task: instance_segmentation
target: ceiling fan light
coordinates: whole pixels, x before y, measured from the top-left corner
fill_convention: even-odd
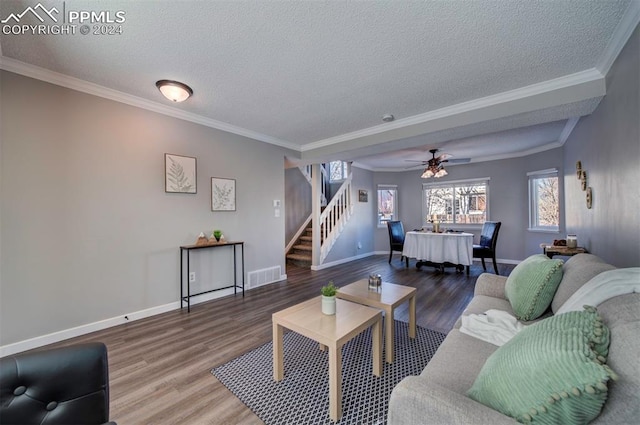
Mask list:
[[[441,168],[434,176],[435,178],[439,178],[447,175],[449,173],[443,168]]]
[[[160,80],[156,82],[156,86],[165,97],[170,100],[174,102],[182,102],[189,98],[193,94],[193,90],[185,84],[176,81],[166,80]]]
[[[433,171],[429,168],[426,168],[421,176],[421,178],[430,178],[434,176],[434,175]]]

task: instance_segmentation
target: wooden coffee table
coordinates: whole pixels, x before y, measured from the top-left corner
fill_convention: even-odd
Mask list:
[[[330,418],[336,422],[342,415],[342,354],[341,349],[344,344],[372,325],[372,345],[373,375],[382,376],[382,335],[381,314],[379,310],[343,300],[337,299],[336,315],[326,315],[321,312],[321,296],[312,299],[272,314],[273,338],[273,376],[276,381],[282,380],[284,376],[284,364],[283,341],[284,328],[290,329],[319,343],[322,350],[328,347],[329,355],[329,401]]]
[[[416,288],[383,282],[379,291],[372,291],[368,289],[368,279],[363,279],[342,287],[338,290],[337,297],[343,299],[357,303],[384,310],[385,314],[385,329],[386,359],[387,363],[393,363],[394,357],[394,311],[396,307],[408,300],[409,302],[409,336],[415,339],[416,331]]]

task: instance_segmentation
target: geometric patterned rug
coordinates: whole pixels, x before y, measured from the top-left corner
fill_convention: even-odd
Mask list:
[[[415,340],[408,337],[408,324],[395,320],[395,357],[393,365],[385,362],[383,353],[383,374],[380,378],[373,375],[372,369],[370,328],[363,332],[342,347],[342,418],[334,423],[329,417],[328,352],[319,350],[316,342],[294,332],[286,332],[284,336],[284,379],[278,383],[272,379],[272,342],[267,343],[222,365],[211,370],[212,374],[259,417],[267,425],[333,424],[340,425],[386,424],[389,397],[396,384],[406,376],[419,375],[447,335],[418,326]]]

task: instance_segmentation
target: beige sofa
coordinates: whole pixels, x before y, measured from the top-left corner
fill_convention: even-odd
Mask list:
[[[486,360],[498,347],[460,332],[461,319],[446,338],[420,376],[411,376],[404,379],[394,388],[390,399],[388,421],[389,425],[440,424],[515,424],[515,420],[475,401],[464,395],[474,382]],[[596,307],[611,332],[609,352],[607,363],[619,376],[618,381],[610,384],[608,398],[600,415],[591,424],[634,424],[640,422],[640,294],[636,293],[614,297]],[[579,288],[593,277],[614,267],[591,254],[579,254],[567,260],[563,266],[563,277],[553,299],[550,312],[538,320],[554,313]],[[477,280],[474,297],[463,314],[482,313],[490,309],[499,309],[514,314],[510,304],[505,295],[505,285],[507,278],[490,274],[482,274]]]

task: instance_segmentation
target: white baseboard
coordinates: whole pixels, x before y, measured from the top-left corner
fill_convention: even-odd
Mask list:
[[[326,263],[316,266],[311,266],[311,270],[316,271],[325,269],[356,260],[368,257],[376,254],[374,251],[369,253],[363,254],[356,256],[343,259],[328,263]]]
[[[95,322],[36,337],[10,344],[0,346],[0,357],[3,357],[40,347],[97,331],[131,322],[170,311],[175,310],[180,308],[180,301],[170,303],[142,310],[124,314]],[[191,305],[193,305],[233,294],[233,288],[226,289],[197,296],[191,298]]]

